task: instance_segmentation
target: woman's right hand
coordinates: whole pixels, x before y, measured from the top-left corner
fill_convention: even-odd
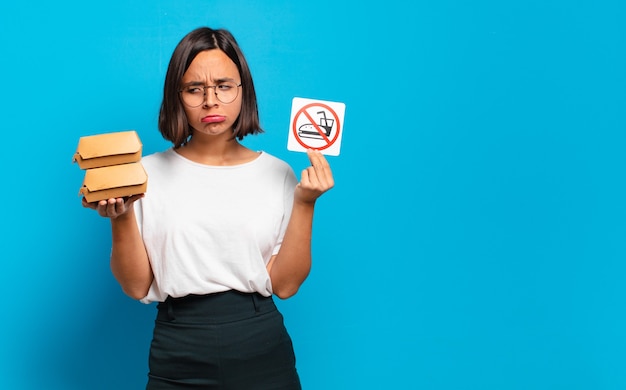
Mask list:
[[[139,194],[124,198],[111,198],[107,200],[103,200],[96,202],[88,202],[83,196],[82,201],[83,207],[96,210],[100,216],[113,219],[125,214],[133,207],[132,204],[137,200],[143,198],[144,194]]]

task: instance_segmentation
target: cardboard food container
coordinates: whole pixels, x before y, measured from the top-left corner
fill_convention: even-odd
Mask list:
[[[121,198],[133,195],[145,193],[147,189],[147,173],[140,162],[130,163],[110,166],[90,169],[86,170],[83,185],[78,194],[83,195],[89,203],[111,198]]]
[[[142,144],[135,130],[132,130],[80,137],[78,146],[73,158],[73,162],[78,163],[80,169],[89,169],[122,164],[138,162],[141,158],[142,150]]]

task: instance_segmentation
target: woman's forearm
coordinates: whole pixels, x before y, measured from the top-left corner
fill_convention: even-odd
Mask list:
[[[127,213],[111,220],[112,235],[111,269],[114,276],[126,294],[135,299],[140,299],[146,296],[153,279],[153,275],[147,253],[138,229],[133,209]]]
[[[299,288],[307,277],[311,268],[311,243],[314,203],[309,203],[295,202],[293,208],[292,214],[279,252],[273,260],[269,270],[272,283],[273,292],[280,298],[285,299],[295,295]]]

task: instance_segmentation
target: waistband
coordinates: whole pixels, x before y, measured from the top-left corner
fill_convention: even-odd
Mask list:
[[[277,310],[272,297],[265,297],[258,293],[245,293],[233,290],[223,292],[204,295],[190,295],[178,298],[168,297],[165,301],[158,304],[157,320],[172,322],[214,324],[242,320]]]

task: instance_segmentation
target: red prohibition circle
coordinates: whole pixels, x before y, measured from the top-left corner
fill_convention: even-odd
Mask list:
[[[340,124],[338,116],[332,108],[325,104],[317,102],[311,103],[304,106],[299,110],[294,117],[292,129],[294,136],[297,141],[302,147],[317,150],[323,150],[328,148],[334,144],[337,139],[340,132]],[[313,147],[306,144],[298,137],[297,130],[297,125],[296,127],[298,117],[302,114],[309,108],[314,106],[319,106],[330,111],[334,118],[337,126],[337,130],[334,136],[325,146],[317,147]],[[315,123],[311,124],[317,128]]]

